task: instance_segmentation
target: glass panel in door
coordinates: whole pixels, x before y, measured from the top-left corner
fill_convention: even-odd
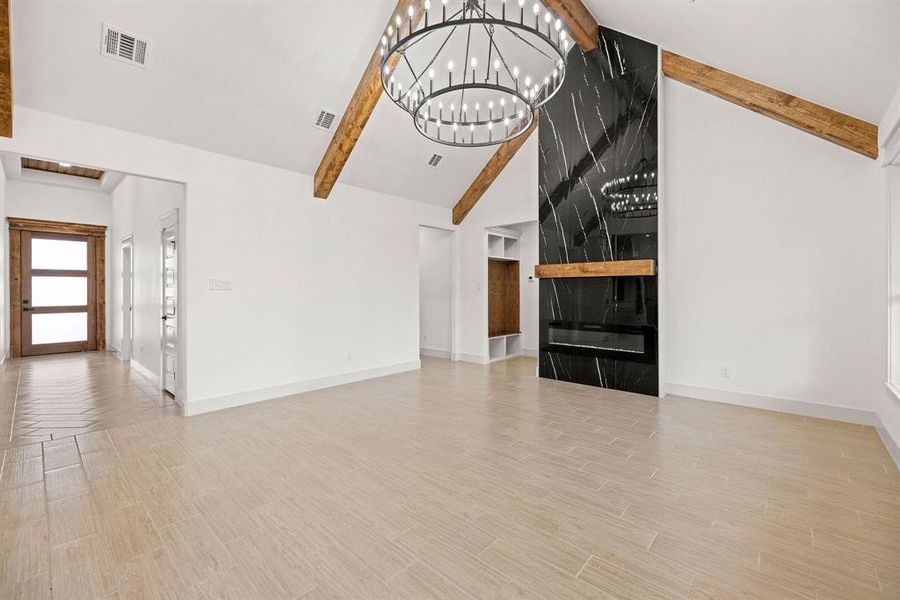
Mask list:
[[[89,349],[92,339],[92,314],[94,299],[90,288],[94,277],[92,240],[89,236],[22,231],[22,341],[23,355],[28,355],[85,350]]]

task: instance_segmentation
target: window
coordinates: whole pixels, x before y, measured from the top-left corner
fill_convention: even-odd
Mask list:
[[[889,349],[888,382],[894,393],[900,395],[900,166],[887,166],[886,172],[888,204],[889,238],[889,260],[888,301]]]

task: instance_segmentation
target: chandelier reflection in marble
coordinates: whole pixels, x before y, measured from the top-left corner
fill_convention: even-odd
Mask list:
[[[525,0],[428,0],[412,3],[424,8],[424,15],[416,15],[416,8],[410,5],[406,15],[396,15],[381,40],[381,77],[385,91],[395,104],[412,116],[416,129],[424,136],[436,142],[453,146],[478,147],[498,144],[521,135],[532,125],[537,110],[558,91],[565,77],[565,56],[572,45],[562,22],[537,2],[527,6]]]
[[[642,167],[646,167],[646,159],[642,159],[636,173],[611,180],[601,185],[601,193],[613,200],[610,205],[616,216],[625,216],[636,217],[653,216],[657,214],[658,201],[657,176],[656,171],[649,171]]]

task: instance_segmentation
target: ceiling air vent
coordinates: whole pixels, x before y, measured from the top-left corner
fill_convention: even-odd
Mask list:
[[[311,126],[315,128],[330,131],[336,118],[336,114],[333,112],[321,108],[316,118],[312,121]]]
[[[103,23],[101,43],[101,53],[108,57],[140,67],[146,67],[148,56],[148,41],[133,34]]]
[[[428,162],[428,166],[435,168],[438,167],[439,164],[443,158],[443,156],[438,154],[433,154],[431,158],[430,158]]]

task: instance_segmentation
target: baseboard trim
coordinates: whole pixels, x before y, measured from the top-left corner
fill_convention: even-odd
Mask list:
[[[536,349],[528,348],[523,348],[521,352],[521,355],[530,357],[537,358],[540,352]]]
[[[900,447],[880,422],[876,429],[886,449],[893,460],[899,472],[900,470]]]
[[[420,347],[420,355],[423,356],[446,359],[450,359],[452,353],[448,350],[443,350],[434,348]]]
[[[160,388],[160,381],[159,376],[132,358],[129,362],[130,367],[138,373],[152,382],[155,387]]]
[[[489,361],[487,357],[471,354],[460,353],[455,356],[455,360],[458,361],[471,363],[485,365],[483,364],[488,364]]]
[[[880,422],[875,412],[856,408],[833,405],[827,405],[782,398],[765,396],[741,392],[694,386],[670,382],[666,382],[665,386],[667,395],[689,397],[709,401],[787,413],[870,426],[879,426]]]
[[[183,403],[182,408],[184,416],[191,416],[298,394],[312,391],[400,373],[419,369],[422,361],[416,360],[408,362],[401,363],[302,381],[265,388],[250,390],[219,396],[204,398]]]

